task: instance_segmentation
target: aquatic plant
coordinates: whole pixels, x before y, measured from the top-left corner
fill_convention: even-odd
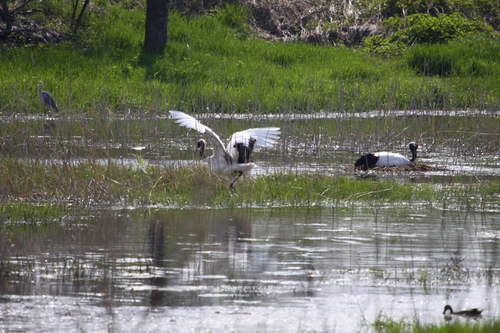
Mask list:
[[[423,205],[454,207],[458,209],[474,209],[492,207],[496,204],[495,199],[500,185],[495,181],[464,186],[457,184],[415,184],[386,180],[357,179],[349,176],[331,176],[320,173],[309,173],[279,172],[243,179],[237,189],[237,195],[231,195],[226,182],[210,172],[208,168],[198,163],[192,165],[171,167],[151,166],[136,168],[130,165],[120,165],[115,163],[101,164],[95,160],[72,162],[61,164],[56,161],[48,163],[41,161],[24,161],[16,159],[3,159],[0,163],[0,177],[5,180],[3,191],[3,202],[29,201],[44,202],[55,205],[66,204],[87,206],[92,205],[118,205],[132,203],[139,205],[159,204],[169,206],[277,206],[294,206],[335,205],[345,203],[381,202],[392,203],[404,203],[414,206],[419,203]]]

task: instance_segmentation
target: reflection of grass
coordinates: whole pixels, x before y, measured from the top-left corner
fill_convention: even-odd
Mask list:
[[[6,203],[0,204],[0,212],[3,225],[10,226],[10,221],[15,221],[15,225],[11,227],[31,226],[33,227],[43,225],[48,223],[67,214],[67,210],[64,206],[52,204],[41,204],[35,205],[29,202],[24,202],[24,200],[17,201],[13,201]]]
[[[33,200],[61,204],[93,205],[133,203],[139,205],[160,204],[170,206],[211,206],[228,207],[253,205],[260,206],[290,206],[337,205],[361,203],[401,203],[414,206],[418,204],[462,209],[485,208],[494,207],[494,197],[499,194],[500,182],[494,181],[463,186],[458,184],[437,185],[430,183],[422,184],[404,183],[393,181],[361,179],[345,176],[331,176],[323,174],[311,174],[277,173],[243,179],[237,182],[234,195],[228,189],[228,182],[214,175],[204,165],[180,166],[175,168],[149,167],[137,168],[110,163],[106,165],[97,164],[91,160],[79,164],[68,163],[64,164],[40,162],[25,162],[13,159],[3,159],[0,163],[0,176],[4,181],[2,188],[3,201],[28,201]]]

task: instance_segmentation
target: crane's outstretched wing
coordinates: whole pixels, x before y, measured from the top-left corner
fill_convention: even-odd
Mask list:
[[[280,128],[276,127],[267,127],[263,128],[254,128],[234,133],[231,138],[229,145],[231,147],[238,143],[244,143],[250,137],[256,139],[255,145],[265,147],[272,147],[276,142],[279,138],[280,132]]]
[[[278,127],[268,127],[266,128],[254,128],[234,133],[231,138],[228,145],[227,149],[232,155],[234,159],[237,155],[238,163],[247,163],[252,162],[251,155],[255,146],[270,147],[279,139],[280,132]]]
[[[173,119],[177,119],[176,123],[180,125],[188,128],[193,129],[203,134],[206,134],[208,139],[214,148],[214,154],[219,161],[219,154],[223,154],[224,159],[230,164],[232,161],[232,157],[225,148],[222,142],[217,134],[213,130],[206,126],[202,124],[194,118],[180,111],[169,111]]]

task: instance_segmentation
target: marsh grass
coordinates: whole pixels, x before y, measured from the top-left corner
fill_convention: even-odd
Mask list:
[[[172,120],[151,115],[115,117],[106,114],[100,117],[58,117],[54,119],[54,133],[42,133],[42,125],[52,121],[42,117],[31,119],[23,117],[10,117],[0,125],[4,135],[0,145],[3,158],[0,164],[2,202],[18,201],[59,205],[75,204],[82,206],[136,204],[175,207],[303,206],[384,203],[404,203],[463,209],[495,209],[495,199],[500,190],[497,180],[462,185],[459,176],[450,183],[434,182],[420,184],[379,179],[362,179],[364,174],[357,174],[352,166],[354,160],[353,153],[387,149],[406,154],[406,143],[417,137],[422,150],[420,156],[440,152],[443,146],[447,148],[448,165],[460,165],[462,156],[474,156],[478,154],[495,154],[500,138],[495,133],[499,120],[488,115],[473,117],[442,117],[430,115],[418,116],[409,113],[398,117],[387,115],[366,118],[346,117],[327,119],[304,119],[264,117],[242,121],[235,118],[212,119],[210,114],[202,115],[202,121],[226,139],[229,133],[250,127],[281,126],[283,138],[274,149],[255,152],[256,164],[274,166],[270,173],[239,180],[234,194],[227,190],[228,182],[212,174],[196,153],[193,146],[200,135],[180,127]],[[419,170],[385,170],[380,173],[408,178],[409,173]],[[306,171],[311,163],[340,165],[337,170],[316,168]],[[137,146],[144,146],[145,150],[133,150]],[[447,165],[435,167],[447,169]]]
[[[495,197],[498,193],[500,185],[495,181],[464,186],[457,184],[440,185],[430,184],[416,184],[386,180],[359,179],[349,176],[329,176],[324,174],[308,173],[278,172],[259,176],[242,178],[237,184],[235,192],[228,190],[228,181],[215,175],[203,164],[181,165],[174,167],[148,166],[135,167],[113,163],[97,163],[93,161],[74,161],[66,164],[53,162],[37,161],[28,162],[15,159],[4,159],[1,164],[0,177],[5,180],[2,189],[2,202],[45,203],[46,207],[57,207],[57,205],[78,205],[82,207],[134,204],[140,206],[157,205],[171,207],[223,207],[260,206],[277,207],[281,206],[306,207],[321,205],[332,206],[350,204],[377,203],[414,205],[419,204],[442,207],[465,209],[490,208],[495,205]],[[40,216],[49,213],[41,208],[34,208],[30,214]]]
[[[41,203],[37,206],[30,202],[20,201],[12,201],[7,203],[3,202],[0,206],[0,212],[3,226],[6,226],[14,228],[25,227],[36,227],[46,225],[57,220],[71,212],[75,213],[79,208],[70,209],[62,205],[56,205],[48,203]]]
[[[256,155],[256,161],[267,160],[284,169],[295,170],[306,161],[317,163],[336,163],[349,166],[363,153],[377,151],[392,151],[408,155],[407,142],[416,141],[419,145],[419,158],[442,155],[449,157],[444,164],[431,166],[445,169],[449,166],[460,165],[464,159],[485,155],[495,155],[500,147],[500,136],[497,132],[499,118],[489,114],[470,116],[441,115],[432,113],[421,115],[408,111],[397,115],[381,112],[368,113],[366,117],[296,118],[294,114],[286,114],[275,117],[268,115],[253,117],[249,114],[242,120],[231,116],[220,119],[218,115],[208,114],[194,115],[205,124],[213,129],[226,141],[233,132],[253,127],[276,126],[281,128],[282,136],[275,148]],[[189,160],[198,159],[193,145],[202,135],[178,126],[175,122],[165,116],[152,114],[138,116],[130,115],[111,115],[107,113],[95,118],[90,117],[58,115],[54,118],[18,116],[5,117],[0,124],[1,137],[0,150],[3,157],[40,160],[56,159],[67,163],[68,159],[82,159],[86,160],[135,158],[140,156],[149,161],[156,161],[176,159]],[[145,152],[138,153],[132,148],[143,146]],[[46,124],[53,124],[48,133],[43,130]]]

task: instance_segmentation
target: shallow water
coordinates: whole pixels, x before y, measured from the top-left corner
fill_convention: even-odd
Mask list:
[[[419,156],[417,162],[446,169],[442,171],[408,174],[404,178],[419,182],[427,182],[432,177],[432,182],[471,182],[496,179],[500,176],[500,157],[498,153],[500,138],[497,133],[498,113],[471,110],[447,112],[419,110],[415,111],[375,111],[356,114],[333,113],[261,115],[245,114],[200,114],[195,116],[214,129],[224,141],[235,131],[250,127],[277,126],[282,129],[281,139],[274,148],[258,149],[254,157],[259,167],[253,174],[269,172],[308,172],[338,175],[353,174],[353,162],[365,152],[387,150],[409,155],[407,145],[409,141],[417,141],[419,145]],[[55,117],[18,115],[0,118],[0,152],[3,157],[7,157],[63,163],[93,160],[126,164],[137,165],[138,159],[147,164],[168,166],[199,161],[199,157],[195,150],[195,141],[203,136],[179,126],[165,114],[139,115],[103,115],[99,118],[88,118],[83,115],[59,115]],[[382,172],[383,177],[392,176]],[[47,124],[53,126],[47,131]]]
[[[482,320],[497,318],[500,311],[499,297],[500,261],[498,213],[457,212],[408,205],[401,207],[384,206],[367,208],[264,209],[252,208],[209,210],[96,210],[91,217],[69,216],[63,221],[40,228],[17,233],[11,240],[11,275],[1,277],[0,330],[6,331],[179,332],[279,332],[302,331],[344,332],[369,331],[370,325],[381,312],[396,320],[403,318],[415,319],[421,323],[441,323],[443,306],[448,303],[456,308],[479,307],[486,309]]]

